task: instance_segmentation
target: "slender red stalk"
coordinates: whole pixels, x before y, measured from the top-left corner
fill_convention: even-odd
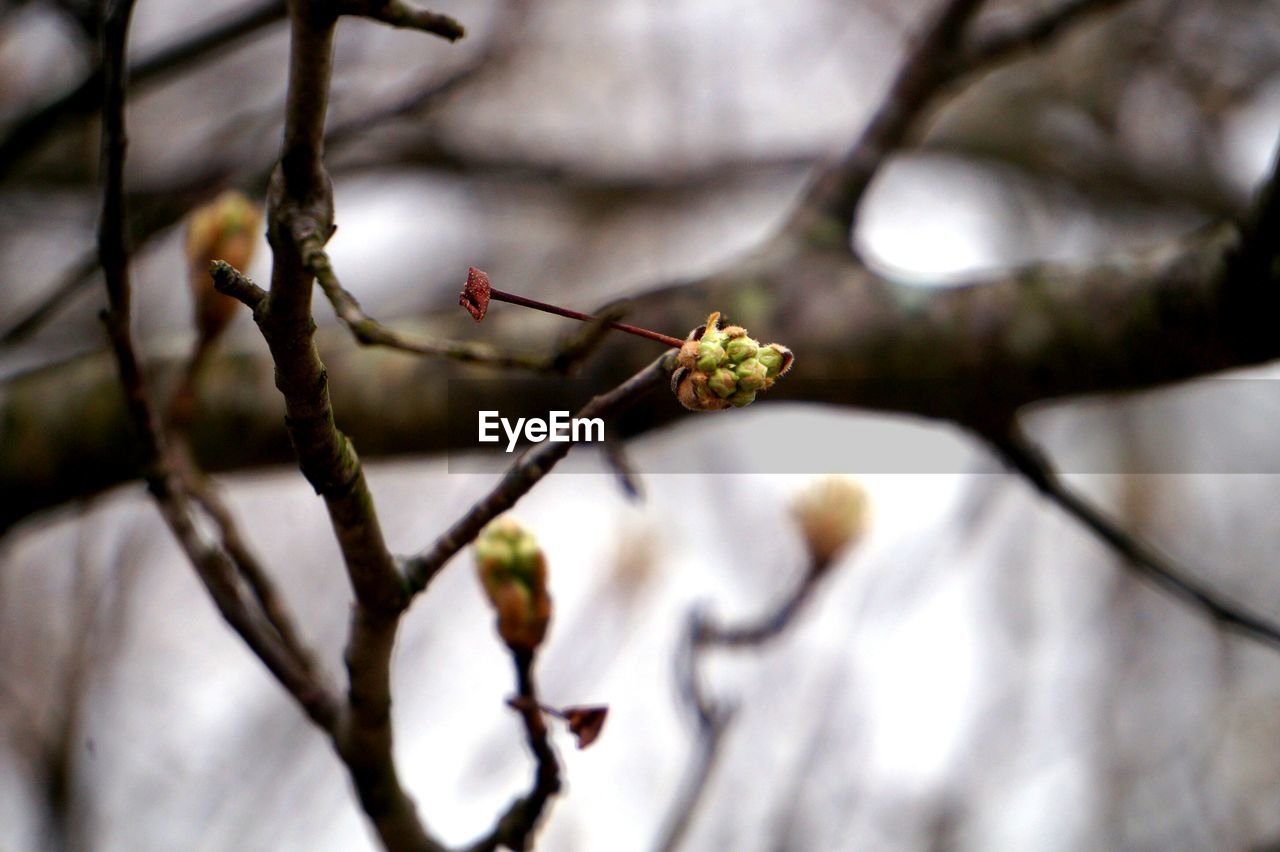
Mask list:
[[[598,317],[498,290],[492,287],[486,273],[472,267],[469,271],[466,285],[461,293],[459,303],[469,311],[478,323],[487,313],[488,302],[492,299],[510,303],[585,322],[595,322],[602,321]],[[605,320],[604,324],[611,328],[661,343],[674,348],[680,348],[684,342],[680,339],[644,328],[620,322]]]

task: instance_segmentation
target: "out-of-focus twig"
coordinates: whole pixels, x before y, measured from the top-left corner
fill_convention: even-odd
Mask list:
[[[124,166],[126,149],[124,60],[133,0],[114,0],[107,7],[103,29],[102,165],[103,201],[98,243],[109,306],[103,315],[132,424],[143,449],[145,478],[164,518],[226,620],[318,725],[328,728],[335,720],[335,701],[326,685],[294,657],[264,616],[245,595],[231,558],[223,547],[205,541],[195,522],[195,513],[186,484],[174,466],[154,412],[131,334],[131,301],[124,184]]]
[[[783,635],[806,605],[841,553],[861,539],[867,527],[867,495],[858,483],[843,477],[832,477],[814,484],[792,504],[792,512],[806,546],[806,571],[789,593],[758,618],[731,625],[717,624],[698,606],[690,611],[675,662],[679,694],[696,722],[696,742],[682,783],[667,820],[658,849],[669,852],[680,847],[695,816],[720,753],[720,747],[737,706],[708,696],[702,680],[701,666],[707,654],[718,649],[757,648]]]
[[[1089,17],[1124,5],[1132,0],[1069,0],[1016,24],[973,35],[963,47],[960,58],[962,73],[983,70],[993,65],[1042,48],[1050,43]]]
[[[986,0],[945,0],[902,63],[882,101],[858,139],[836,163],[819,171],[785,226],[785,232],[824,244],[844,245],[853,226],[862,197],[891,152],[902,146],[923,112],[945,88],[957,79],[1046,44],[1087,16],[1119,5],[1128,0],[1073,0],[1018,25],[983,36],[966,37],[967,30]]]
[[[677,659],[677,674],[680,694],[695,718],[697,739],[681,786],[657,848],[669,852],[679,848],[695,815],[719,755],[720,746],[736,709],[733,705],[714,700],[707,695],[701,679],[701,662],[706,653],[714,649],[758,647],[782,635],[802,610],[826,572],[826,565],[813,560],[800,581],[785,598],[755,620],[738,624],[720,625],[711,620],[701,609],[694,609],[689,615],[684,638]]]
[[[1192,574],[1169,557],[1127,531],[1064,483],[1045,456],[1014,425],[1006,431],[988,436],[988,441],[1001,458],[1040,492],[1088,529],[1116,553],[1141,576],[1162,590],[1202,612],[1223,628],[1280,649],[1280,625],[1228,600],[1196,579]]]
[[[143,58],[128,69],[128,85],[133,88],[157,81],[204,59],[284,18],[286,0],[262,0],[215,22],[206,29],[172,43]],[[0,142],[0,179],[16,168],[23,156],[43,141],[64,117],[74,114],[87,114],[98,104],[102,86],[102,78],[96,69],[61,95],[14,122]]]

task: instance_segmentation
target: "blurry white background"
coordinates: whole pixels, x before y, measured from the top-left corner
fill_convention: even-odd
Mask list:
[[[1243,849],[1280,842],[1280,655],[1229,635],[1132,577],[1112,554],[951,429],[913,422],[954,447],[964,473],[863,476],[875,512],[869,537],[845,556],[793,630],[762,652],[716,655],[708,688],[741,708],[686,844],[689,849]],[[474,263],[528,295],[589,305],[666,279],[709,272],[762,240],[787,212],[812,163],[847,146],[871,111],[928,3],[555,1],[531,4],[501,53],[424,117],[384,124],[332,153],[339,225],[331,257],[371,314],[392,318],[451,306],[462,269]],[[363,849],[373,842],[329,748],[218,617],[138,484],[31,521],[0,540],[0,849]],[[1145,0],[1066,39],[1043,57],[1001,68],[950,100],[875,182],[854,242],[874,265],[923,287],[945,285],[970,272],[1040,259],[1083,261],[1117,249],[1146,247],[1246,206],[1280,131],[1280,11],[1274,3]],[[750,429],[784,428],[799,438],[905,424],[849,411],[774,404],[751,417],[645,436],[631,448],[636,467],[689,472],[645,476],[646,500],[631,504],[592,454],[576,455],[517,507],[545,544],[557,614],[539,668],[548,702],[610,704],[603,738],[585,753],[559,739],[568,782],[539,839],[546,850],[651,849],[659,836],[692,747],[692,727],[677,699],[672,658],[690,606],[698,602],[729,619],[765,611],[800,575],[803,552],[785,505],[810,476],[749,474]],[[478,836],[532,772],[516,717],[503,704],[512,680],[467,555],[461,555],[408,615],[397,654],[395,719],[402,772],[426,822],[450,843]],[[1270,475],[1117,475],[1074,475],[1070,481],[1226,593],[1280,616],[1280,581],[1273,572],[1280,480]],[[245,46],[140,93],[131,107],[130,186],[161,191],[201,162],[269,162],[278,139],[286,44],[279,25]],[[95,130],[64,130],[0,191],[0,317],[33,305],[93,238]],[[349,595],[322,505],[294,470],[221,478],[250,539],[277,577],[336,677]],[[342,25],[332,120],[355,117],[465,63],[507,19],[494,3],[443,3],[472,33],[456,46],[355,21]],[[1193,456],[1214,451],[1193,398],[1172,416],[1142,417],[1144,398],[1060,405],[1036,416],[1034,433],[1052,449]],[[0,5],[0,120],[11,120],[78,79],[76,36],[43,2]],[[393,551],[415,552],[492,484],[494,476],[447,473],[442,457],[373,462],[369,475]],[[140,338],[151,351],[176,351],[191,335],[180,226],[147,243],[135,267]],[[98,289],[87,290],[35,337],[0,352],[0,376],[100,348]],[[132,42],[140,55],[222,14],[231,2],[139,3]],[[1275,411],[1238,412],[1264,453]],[[1052,4],[996,3],[986,23],[1006,21]],[[247,316],[239,317],[231,346],[262,348]],[[249,274],[267,279],[265,244]]]

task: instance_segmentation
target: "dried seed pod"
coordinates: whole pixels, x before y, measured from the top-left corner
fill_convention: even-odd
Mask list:
[[[738,326],[719,327],[719,312],[714,312],[709,316],[706,324],[693,330],[680,349],[671,384],[673,393],[686,408],[699,411],[720,410],[729,407],[743,407],[754,401],[758,392],[767,389],[789,370],[794,359],[791,351],[777,344],[761,345]]]
[[[497,630],[504,642],[514,651],[533,652],[544,639],[552,611],[551,601],[547,588],[547,575],[545,558],[532,533],[511,518],[501,517],[487,525],[476,538],[473,548],[479,580],[496,612]]]

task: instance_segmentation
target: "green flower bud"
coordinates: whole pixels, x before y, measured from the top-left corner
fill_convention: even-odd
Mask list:
[[[783,362],[783,357],[782,353],[772,345],[759,349],[756,357],[757,361],[766,368],[767,376],[771,378],[776,376],[780,370]]]
[[[776,343],[771,343],[761,349],[756,358],[767,367],[769,379],[773,379],[786,374],[791,368],[794,361],[794,357],[791,351],[786,347]]]
[[[725,351],[730,359],[736,363],[755,357],[758,350],[757,342],[748,337],[743,336],[730,340],[725,348]]]
[[[767,380],[767,369],[757,359],[752,358],[743,361],[737,366],[735,371],[738,379],[738,387],[743,390],[755,391],[765,387]]]
[[[708,341],[705,337],[698,343],[696,367],[702,372],[711,373],[725,361],[725,349],[713,341]]]
[[[756,393],[754,390],[740,390],[729,397],[728,401],[732,406],[741,408],[747,406],[756,399]]]
[[[732,371],[726,368],[718,368],[711,376],[708,382],[708,386],[721,398],[726,398],[733,394],[736,388],[736,376]]]

